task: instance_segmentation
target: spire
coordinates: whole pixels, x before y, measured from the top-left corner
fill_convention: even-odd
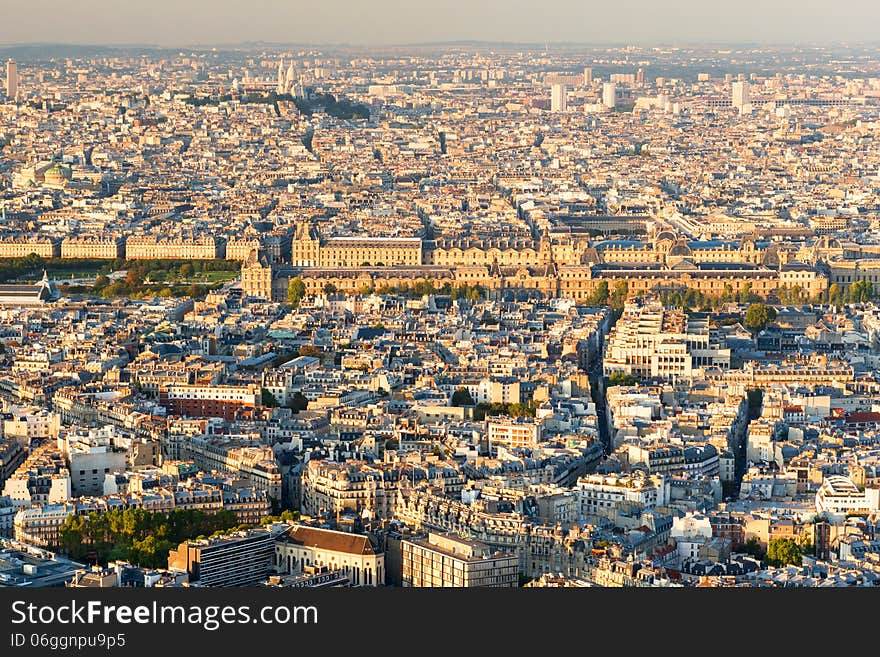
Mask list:
[[[284,93],[284,74],[283,57],[279,63],[277,78],[277,85],[276,90],[278,94]]]

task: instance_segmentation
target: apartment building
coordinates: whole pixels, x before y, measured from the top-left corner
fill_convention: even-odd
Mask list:
[[[579,496],[580,517],[598,516],[614,519],[619,508],[625,505],[635,505],[642,508],[666,505],[670,498],[670,484],[664,476],[647,476],[637,473],[632,475],[603,474],[590,474],[578,479],[576,486]]]
[[[530,418],[514,418],[503,416],[496,416],[488,419],[488,438],[490,453],[495,454],[499,446],[511,450],[521,448],[533,449],[542,441],[543,431],[543,425],[541,421]]]
[[[190,583],[205,587],[220,586],[228,587],[239,586],[253,586],[266,580],[272,571],[275,541],[286,525],[271,525],[266,527],[200,540],[183,542],[168,554],[168,569],[188,572]]]
[[[239,409],[254,408],[261,406],[261,390],[259,385],[251,384],[241,386],[219,385],[171,385],[159,389],[159,403],[171,413],[191,417],[217,417],[232,421]]]
[[[707,320],[688,317],[683,311],[665,309],[658,301],[641,302],[635,301],[626,304],[623,314],[609,334],[605,347],[603,367],[606,377],[618,372],[640,378],[653,378],[667,380],[678,378],[691,378],[698,368],[711,367],[727,370],[730,366],[731,350],[725,346],[723,339],[712,333]]]
[[[61,254],[61,241],[57,239],[32,235],[9,235],[0,237],[0,258],[22,258],[34,254],[44,258],[58,258]]]
[[[122,237],[114,236],[85,235],[68,236],[62,240],[60,256],[67,259],[81,258],[86,259],[116,259],[125,257],[125,241]]]
[[[518,586],[519,560],[515,553],[495,550],[480,542],[467,540],[451,534],[429,532],[426,539],[406,539],[401,541],[402,583],[404,587],[443,587],[466,588],[486,587],[499,588],[513,588]]]
[[[129,236],[125,243],[125,257],[132,260],[141,259],[164,259],[207,260],[221,258],[225,255],[225,244],[222,240],[210,236],[186,237],[182,236],[172,237],[166,237],[153,235]]]

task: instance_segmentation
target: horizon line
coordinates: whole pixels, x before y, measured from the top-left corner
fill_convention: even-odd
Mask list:
[[[295,42],[248,40],[237,42],[170,44],[124,42],[120,43],[39,41],[0,43],[0,49],[52,47],[165,50],[175,50],[186,49],[199,50],[266,47],[271,48],[359,48],[363,49],[445,47],[456,46],[513,47],[532,47],[546,50],[549,46],[562,47],[639,47],[644,48],[717,46],[732,47],[789,47],[812,48],[839,47],[851,48],[858,47],[880,47],[880,39],[859,41],[843,40],[820,41],[814,40],[790,41],[752,40],[742,41],[718,39],[697,40],[687,39],[664,41],[630,40],[593,40],[587,41],[557,40],[526,41],[512,40],[449,39],[420,42],[357,43],[343,42]]]

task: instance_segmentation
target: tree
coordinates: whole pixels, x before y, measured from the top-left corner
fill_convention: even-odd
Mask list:
[[[610,294],[609,286],[607,281],[602,280],[588,297],[586,301],[588,305],[595,306],[602,306],[607,305]]]
[[[183,263],[179,268],[179,274],[180,278],[185,280],[191,278],[195,272],[194,267],[191,263]]]
[[[140,285],[143,279],[141,273],[133,267],[127,271],[125,279],[125,283],[132,286]]]
[[[263,388],[261,392],[261,401],[263,406],[273,408],[278,406],[277,400],[275,396],[272,392],[265,388]]]
[[[619,386],[630,386],[638,383],[638,379],[635,377],[629,374],[621,372],[612,372],[609,378],[607,385],[608,387]]]
[[[753,536],[746,541],[743,547],[743,551],[758,559],[763,561],[766,555],[763,547],[757,537]]]
[[[795,540],[788,538],[778,538],[770,541],[768,546],[767,555],[767,560],[769,564],[774,566],[795,565],[801,565],[802,561],[802,553],[800,545]]]
[[[628,283],[624,279],[616,282],[610,298],[610,304],[613,309],[619,311],[623,309],[626,300],[628,296]]]
[[[306,292],[306,287],[302,279],[297,276],[290,281],[288,288],[288,301],[294,306],[298,306],[301,301],[305,296]]]
[[[746,282],[742,289],[739,292],[737,296],[739,302],[744,303],[753,303],[758,301],[759,297],[752,292],[752,282]]]
[[[857,281],[850,286],[848,293],[848,299],[850,303],[860,303],[868,301],[873,298],[873,284],[869,281]]]
[[[314,345],[304,345],[299,349],[298,354],[299,356],[316,357],[320,357],[322,352],[320,348]]]
[[[482,296],[482,292],[480,286],[475,286],[467,291],[465,296],[467,300],[472,301],[479,301]]]
[[[323,287],[323,291],[325,295],[331,295],[335,294],[338,290],[334,283],[326,283]]]
[[[839,307],[845,303],[845,298],[844,293],[840,286],[835,283],[830,286],[828,290],[828,299],[829,303]]]
[[[467,388],[463,387],[458,387],[454,392],[452,396],[451,402],[453,406],[472,406],[476,404],[471,394]]]
[[[308,405],[308,401],[306,397],[298,390],[294,395],[290,403],[290,407],[294,412],[299,413],[299,412],[307,409]]]
[[[762,330],[776,318],[776,312],[773,308],[762,303],[754,303],[749,306],[745,315],[744,326],[756,333]]]

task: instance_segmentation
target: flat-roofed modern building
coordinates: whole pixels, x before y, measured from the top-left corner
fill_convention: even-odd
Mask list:
[[[431,532],[426,539],[401,540],[402,582],[404,587],[449,587],[464,588],[479,587],[510,588],[518,586],[518,556],[513,552],[497,551],[483,543],[468,540],[452,535]]]
[[[0,539],[0,588],[6,587],[35,588],[64,586],[83,565],[41,548],[10,540]]]
[[[249,586],[258,584],[266,580],[271,573],[275,540],[287,525],[272,525],[265,527],[212,538],[181,543],[177,549],[169,552],[168,568],[188,572],[190,583],[196,583],[200,586]]]

